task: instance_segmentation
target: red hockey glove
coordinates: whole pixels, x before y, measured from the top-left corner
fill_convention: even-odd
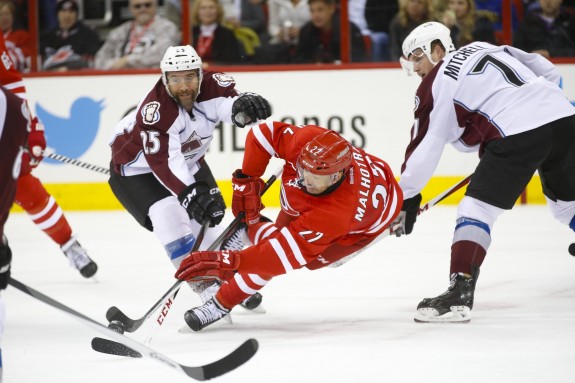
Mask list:
[[[46,141],[44,133],[44,129],[43,124],[39,121],[37,117],[33,117],[30,127],[31,129],[28,136],[28,153],[30,166],[33,168],[37,167],[42,160],[44,151],[46,148]],[[27,159],[25,154],[23,159]]]
[[[262,179],[258,177],[256,178],[244,175],[239,168],[233,173],[232,178],[233,193],[232,204],[232,211],[235,217],[243,210],[245,213],[245,222],[249,225],[253,225],[259,222],[261,216],[260,212],[265,206],[262,204],[260,196],[265,184]]]
[[[176,279],[187,281],[197,279],[218,278],[224,281],[230,280],[234,275],[239,266],[240,258],[238,252],[230,250],[224,251],[201,251],[193,252],[182,261],[175,275]]]

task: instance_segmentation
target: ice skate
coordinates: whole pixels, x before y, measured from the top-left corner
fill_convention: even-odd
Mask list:
[[[451,275],[451,280],[450,285],[446,292],[434,298],[424,298],[418,305],[416,315],[414,321],[420,323],[467,323],[471,321],[471,316],[470,312],[473,307],[474,294],[475,284],[479,271],[477,270],[472,277],[462,273],[455,273]]]
[[[251,296],[247,298],[242,302],[240,304],[241,307],[252,312],[257,313],[265,313],[265,309],[261,305],[263,298],[263,297],[258,291]]]
[[[230,310],[227,309],[220,304],[215,297],[213,297],[202,305],[191,309],[184,314],[184,318],[189,327],[194,331],[199,331],[229,315]]]
[[[72,267],[78,270],[83,277],[88,278],[93,277],[96,273],[98,269],[97,264],[88,256],[87,252],[79,243],[75,237],[73,237],[67,242],[61,246],[61,249],[68,258],[71,266]]]

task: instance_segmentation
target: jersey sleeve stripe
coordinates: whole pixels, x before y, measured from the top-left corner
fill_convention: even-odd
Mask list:
[[[301,252],[301,251],[296,241],[293,237],[290,231],[285,227],[283,228],[282,228],[280,232],[286,240],[296,259],[301,266],[303,266],[307,263]]]
[[[259,125],[252,127],[253,134],[256,139],[260,144],[268,153],[271,157],[277,157],[274,149],[272,145],[267,139],[264,134],[261,130]]]
[[[254,239],[254,243],[256,244],[260,242],[262,240],[266,238],[274,232],[278,230],[277,229],[273,223],[268,223],[261,226],[256,233]]]
[[[286,273],[294,270],[289,261],[287,257],[287,255],[284,251],[281,245],[277,239],[274,238],[269,240],[269,242],[272,247],[276,253],[282,264]]]

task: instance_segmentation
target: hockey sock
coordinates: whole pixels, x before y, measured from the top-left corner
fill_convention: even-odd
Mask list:
[[[20,175],[17,184],[17,189],[15,199],[16,204],[23,208],[28,214],[37,227],[46,233],[53,240],[61,246],[67,242],[72,236],[72,231],[60,207],[55,200],[45,189],[40,180],[30,174]]]
[[[481,221],[463,217],[457,220],[451,251],[451,261],[450,274],[459,272],[472,275],[472,267],[480,267],[485,257],[491,241],[489,226]]]
[[[222,285],[216,295],[217,300],[226,308],[231,309],[264,287],[271,278],[265,279],[258,275],[254,274],[242,274],[236,273],[233,279]]]

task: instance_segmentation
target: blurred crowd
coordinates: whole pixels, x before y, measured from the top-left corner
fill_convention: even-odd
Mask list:
[[[188,0],[192,44],[207,65],[319,63],[341,63],[340,20],[341,0]],[[38,70],[61,71],[85,69],[114,70],[158,67],[161,58],[168,46],[182,44],[182,0],[111,0],[112,9],[105,9],[105,0],[39,0]],[[401,55],[401,43],[414,28],[427,21],[438,21],[450,28],[453,41],[458,48],[474,41],[484,41],[502,45],[502,0],[347,0],[351,62],[376,62],[397,61]],[[575,0],[512,0],[512,45],[529,52],[535,52],[547,57],[575,57]],[[0,25],[13,60],[21,72],[30,72],[34,38],[28,33],[28,0],[0,0]]]

